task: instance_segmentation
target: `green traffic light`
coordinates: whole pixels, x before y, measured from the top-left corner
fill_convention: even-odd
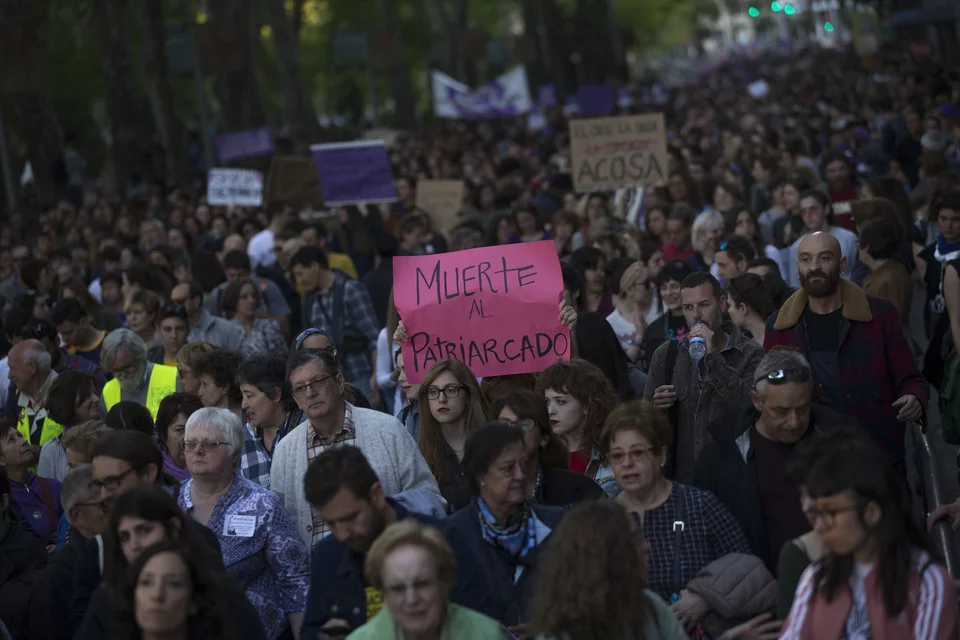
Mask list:
[[[829,33],[833,32],[835,31],[835,27],[830,21],[824,23],[824,30]]]
[[[759,16],[760,12],[759,11],[756,7],[751,6],[748,10],[748,14],[749,16],[754,18]]]
[[[784,6],[784,13],[787,15],[793,15],[795,14],[795,10],[793,6],[788,4]]]
[[[783,9],[779,2],[775,1],[771,3],[771,10],[775,12],[779,12]]]

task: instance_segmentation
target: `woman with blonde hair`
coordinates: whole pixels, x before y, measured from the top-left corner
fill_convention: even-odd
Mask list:
[[[458,498],[465,487],[466,481],[461,464],[467,439],[476,430],[486,423],[487,402],[474,375],[466,365],[456,360],[441,360],[432,366],[426,373],[421,382],[418,397],[420,428],[418,436],[418,446],[437,480],[441,494],[449,504],[463,502]]]
[[[458,567],[455,555],[443,535],[437,530],[410,518],[391,525],[376,539],[366,557],[364,572],[369,585],[383,594],[385,607],[366,623],[348,636],[348,640],[378,640],[388,638],[416,638],[420,640],[501,640],[504,636],[498,621],[470,609],[450,602],[450,594],[458,580]]]
[[[642,638],[646,640],[685,640],[687,636],[677,617],[660,597],[647,589],[647,551],[643,533],[617,502],[583,502],[568,513],[553,532],[532,603],[532,630],[539,640],[607,640],[613,638]]]
[[[700,214],[693,223],[691,234],[691,240],[695,253],[691,261],[697,270],[710,271],[714,276],[718,275],[714,266],[715,260],[715,255],[725,231],[725,222],[723,214],[716,210],[712,210]]]

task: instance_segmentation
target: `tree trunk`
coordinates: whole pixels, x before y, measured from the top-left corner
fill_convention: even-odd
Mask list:
[[[135,80],[131,62],[131,53],[126,39],[127,33],[126,20],[127,0],[91,0],[94,27],[100,55],[100,65],[104,78],[106,106],[110,121],[111,145],[111,154],[117,191],[122,195],[135,177],[146,178],[151,177],[151,154],[154,149],[153,138],[149,126],[145,126],[149,121]]]
[[[183,123],[176,110],[170,80],[168,62],[166,54],[166,30],[165,26],[163,0],[138,0],[138,14],[142,39],[142,57],[151,109],[165,153],[166,171],[170,184],[180,186],[189,184],[191,178],[186,133]]]
[[[285,10],[283,0],[263,0],[273,37],[284,101],[285,120],[295,147],[298,151],[306,151],[311,143],[315,143],[320,140],[322,133],[303,75],[298,45],[293,26]]]
[[[389,43],[386,48],[384,65],[395,105],[395,127],[402,129],[413,129],[417,126],[416,116],[415,99],[412,91],[409,70],[404,58],[401,36],[400,19],[396,0],[379,0],[379,7],[383,25],[390,37]]]
[[[215,87],[220,106],[222,118],[226,125],[228,131],[233,131],[261,127],[266,121],[253,68],[254,29],[251,6],[251,0],[208,0],[207,3],[212,21],[230,25],[235,29],[239,44],[239,67],[220,73],[215,83]]]
[[[60,125],[53,107],[48,81],[49,77],[49,65],[44,44],[43,26],[39,12],[35,12],[33,0],[7,0],[0,5],[0,37],[8,38],[14,24],[23,31],[19,43],[24,48],[15,55],[0,55],[0,73],[8,79],[18,75],[23,80],[12,94],[9,102],[19,124],[18,137],[26,148],[27,158],[31,164],[40,204],[45,205],[54,202],[59,196],[53,180],[52,169],[62,154],[62,141]]]

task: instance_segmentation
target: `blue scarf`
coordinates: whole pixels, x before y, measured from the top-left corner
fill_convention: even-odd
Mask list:
[[[510,517],[504,525],[498,525],[495,518],[482,497],[478,497],[477,502],[481,531],[484,540],[490,544],[502,548],[516,558],[522,558],[528,555],[537,545],[537,535],[536,518],[529,504],[525,502],[517,513]]]
[[[947,243],[942,234],[938,234],[937,247],[937,252],[941,255],[946,255],[960,250],[960,241],[953,243]]]

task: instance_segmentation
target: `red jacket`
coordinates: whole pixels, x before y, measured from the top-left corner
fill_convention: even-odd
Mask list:
[[[914,559],[914,566],[909,576],[909,593],[904,611],[894,618],[888,617],[876,581],[877,570],[872,570],[865,576],[865,590],[867,594],[867,610],[872,638],[876,640],[945,640],[957,638],[957,595],[949,573],[940,565],[931,563],[931,557],[924,552],[916,552]],[[825,595],[814,588],[814,579],[820,563],[807,567],[800,580],[792,608],[781,632],[780,640],[839,640],[843,635],[845,624],[852,605],[852,596],[848,586],[838,589],[832,602],[827,602]]]
[[[929,386],[920,373],[905,337],[897,310],[890,301],[866,295],[857,285],[842,279],[843,305],[839,351],[837,355],[839,374],[847,412],[883,448],[892,463],[904,459],[904,441],[905,425],[897,420],[899,409],[892,406],[893,402],[907,394],[914,395],[925,410],[929,399]],[[775,346],[785,346],[798,349],[809,359],[809,343],[803,314],[807,307],[808,298],[805,290],[799,289],[768,319],[763,347],[768,351]]]

